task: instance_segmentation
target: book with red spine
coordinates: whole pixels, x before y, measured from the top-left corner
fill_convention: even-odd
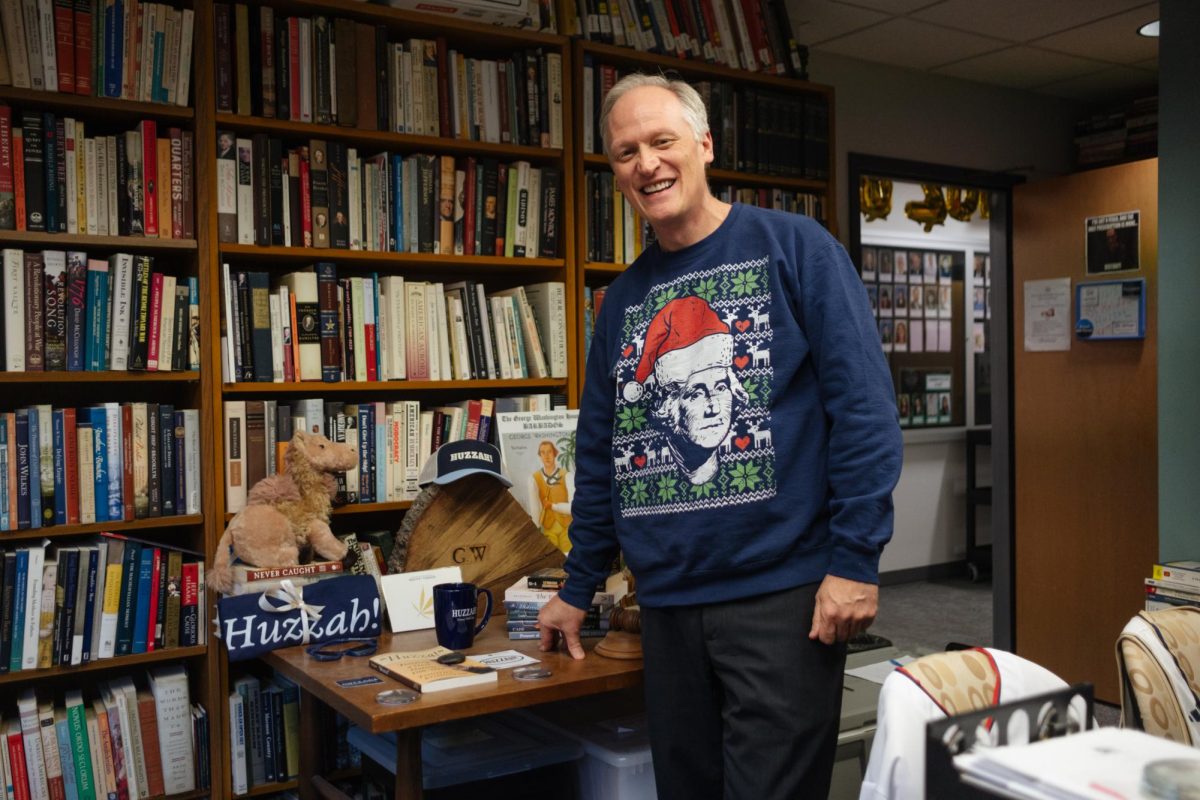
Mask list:
[[[307,146],[298,147],[300,182],[302,240],[304,247],[313,247],[312,217],[311,188],[309,162],[309,151]]]
[[[25,750],[23,736],[18,719],[13,718],[8,721],[5,733],[9,756],[10,773],[8,778],[12,785],[14,800],[31,800],[25,756]]]
[[[12,128],[12,153],[14,196],[15,229],[19,231],[26,231],[26,217],[24,181],[24,142],[21,128]]]
[[[54,22],[58,87],[59,92],[75,93],[75,80],[74,76],[75,62],[74,42],[75,38],[74,21],[74,0],[54,0]]]
[[[6,105],[0,105],[0,230],[14,230],[16,225],[15,214],[15,202],[13,166],[12,109]]]
[[[74,0],[73,20],[74,38],[74,54],[75,62],[73,74],[74,80],[74,92],[79,95],[91,96],[93,92],[92,70],[93,66],[93,6],[91,0]]]
[[[156,122],[148,119],[140,121],[138,128],[141,136],[143,155],[142,173],[143,185],[143,209],[144,219],[143,232],[146,237],[159,237],[158,193],[161,188],[157,186],[158,170],[158,152]]]
[[[64,490],[66,517],[66,525],[80,524],[79,491],[78,453],[76,415],[76,409],[68,406],[63,409],[63,436]]]
[[[466,162],[466,168],[464,184],[465,196],[463,203],[464,209],[464,231],[463,236],[464,252],[468,255],[476,255],[475,219],[476,215],[476,193],[475,189],[477,164],[475,157],[468,156]]]
[[[185,239],[184,213],[184,195],[183,190],[185,163],[182,130],[177,127],[169,128],[170,178],[171,232],[174,239]]]
[[[139,598],[139,602],[148,599],[148,619],[146,635],[146,653],[155,650],[156,638],[156,626],[158,615],[159,594],[157,588],[159,584],[161,571],[163,567],[162,547],[153,548],[151,576],[149,585],[151,589],[147,597]],[[168,432],[162,431],[162,435],[166,436]]]

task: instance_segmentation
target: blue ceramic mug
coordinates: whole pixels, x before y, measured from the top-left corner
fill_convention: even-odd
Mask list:
[[[438,644],[452,650],[459,650],[471,647],[475,636],[485,628],[492,612],[493,598],[490,590],[468,583],[446,583],[433,586],[434,616]],[[476,625],[479,594],[485,595],[486,603],[482,620]]]

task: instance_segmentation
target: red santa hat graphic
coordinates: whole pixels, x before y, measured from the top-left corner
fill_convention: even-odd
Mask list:
[[[623,385],[622,394],[627,402],[636,402],[643,396],[647,382],[654,381],[659,385],[684,381],[695,372],[717,366],[729,367],[732,362],[733,340],[728,327],[703,298],[693,296],[671,300],[653,318],[646,332],[642,354],[633,380]]]

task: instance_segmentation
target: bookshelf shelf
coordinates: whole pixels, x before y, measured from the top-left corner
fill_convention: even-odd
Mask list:
[[[258,797],[297,789],[299,784],[297,780],[293,779],[286,781],[269,783],[257,785],[251,788],[244,794],[236,795],[236,797]]]
[[[543,379],[479,380],[457,381],[380,381],[358,382],[352,381],[330,382],[309,381],[296,383],[257,383],[251,382],[223,384],[224,396],[267,394],[323,394],[335,392],[373,393],[377,392],[396,393],[403,392],[426,393],[432,391],[449,391],[460,393],[476,390],[480,391],[518,389],[560,389],[567,383],[564,377]]]
[[[411,507],[413,501],[397,501],[395,502],[369,503],[356,503],[335,507],[332,512],[334,516],[352,516],[352,515],[406,510]],[[234,514],[226,512],[225,518],[226,523],[233,518]]]
[[[434,151],[447,154],[497,157],[501,159],[522,159],[541,162],[559,162],[564,152],[560,149],[493,143],[465,139],[424,136],[333,125],[289,121],[225,113],[219,113],[216,120],[219,128],[232,130],[240,135],[260,133],[303,139],[332,139],[355,145],[363,145],[407,152]]]
[[[591,54],[606,62],[632,69],[642,69],[648,67],[658,67],[680,73],[692,78],[723,80],[741,84],[752,83],[764,86],[772,86],[789,92],[802,91],[824,93],[831,91],[827,86],[764,73],[731,68],[727,66],[638,51],[630,48],[587,41],[577,41],[583,54]]]
[[[106,251],[167,252],[183,252],[188,253],[197,251],[197,242],[193,239],[164,239],[133,236],[108,236],[20,231],[0,231],[0,247],[40,246],[57,250],[102,249]]]
[[[0,533],[0,541],[4,542],[66,537],[104,532],[129,533],[137,531],[196,525],[203,523],[203,514],[158,517],[128,521],[113,521],[75,525],[59,525],[34,529],[25,529]]]
[[[207,655],[208,645],[199,645],[190,647],[176,647],[139,654],[92,661],[82,665],[33,670],[23,670],[0,675],[0,685],[72,675],[105,670],[124,670],[149,664]],[[207,792],[175,795],[178,798],[197,796]]]
[[[403,253],[339,249],[272,246],[268,247],[253,245],[224,243],[219,246],[223,257],[238,256],[251,257],[261,263],[294,264],[306,264],[319,261],[332,261],[337,263],[374,264],[397,267],[409,265],[426,269],[433,267],[440,269],[478,269],[501,270],[512,273],[528,271],[562,270],[565,265],[565,259],[531,258],[508,258],[492,256],[459,256],[428,253]]]
[[[584,266],[585,274],[589,274],[602,275],[611,277],[624,272],[628,265],[621,263],[591,262],[585,262]]]
[[[195,383],[201,380],[199,371],[164,372],[82,371],[44,371],[40,372],[0,372],[0,385],[11,383],[13,384],[116,383],[140,384],[148,382],[155,383]]]
[[[195,116],[192,108],[158,103],[152,103],[33,90],[5,86],[0,88],[0,100],[23,105],[35,105],[39,108],[60,110],[85,115],[89,119],[102,119],[114,121],[136,121],[148,117],[165,122],[180,123],[191,123]]]

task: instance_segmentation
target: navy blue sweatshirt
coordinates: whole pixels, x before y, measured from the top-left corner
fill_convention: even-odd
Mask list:
[[[807,217],[735,204],[721,227],[701,241],[673,253],[652,245],[608,290],[599,313],[588,359],[577,436],[577,467],[567,584],[559,594],[569,604],[584,609],[620,548],[636,579],[639,602],[650,608],[716,602],[767,593],[821,580],[827,574],[877,583],[879,555],[892,534],[892,493],[901,469],[902,445],[891,379],[863,287],[844,249],[825,229]]]

